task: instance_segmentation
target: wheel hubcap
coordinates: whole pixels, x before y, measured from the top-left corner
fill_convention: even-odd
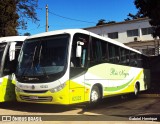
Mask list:
[[[138,93],[138,88],[139,87],[135,86],[135,95],[139,94]]]
[[[91,96],[91,101],[94,102],[98,100],[98,93],[96,91],[92,91]]]

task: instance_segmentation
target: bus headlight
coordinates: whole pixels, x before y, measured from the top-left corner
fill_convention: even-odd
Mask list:
[[[49,90],[49,91],[53,93],[56,92],[60,91],[61,90],[65,87],[66,84],[64,83],[56,87]]]
[[[17,87],[15,87],[15,91],[18,92],[23,92],[23,90]]]

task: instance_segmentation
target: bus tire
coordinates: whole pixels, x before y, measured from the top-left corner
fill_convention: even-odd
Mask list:
[[[99,103],[101,99],[101,97],[100,90],[98,86],[93,86],[92,91],[91,89],[90,100],[91,105],[95,105]]]
[[[137,83],[135,84],[134,93],[135,97],[138,97],[140,90],[140,88],[139,83]]]

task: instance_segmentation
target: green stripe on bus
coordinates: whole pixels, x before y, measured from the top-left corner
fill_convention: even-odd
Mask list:
[[[88,83],[87,83],[84,84],[90,86],[92,85]]]
[[[124,88],[128,85],[129,85],[129,83],[134,79],[132,78],[131,80],[124,84],[116,87],[104,87],[104,91],[111,91],[112,92],[120,90]]]

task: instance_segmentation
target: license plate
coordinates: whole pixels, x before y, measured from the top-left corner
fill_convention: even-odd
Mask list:
[[[29,96],[30,99],[38,99],[38,96]]]

